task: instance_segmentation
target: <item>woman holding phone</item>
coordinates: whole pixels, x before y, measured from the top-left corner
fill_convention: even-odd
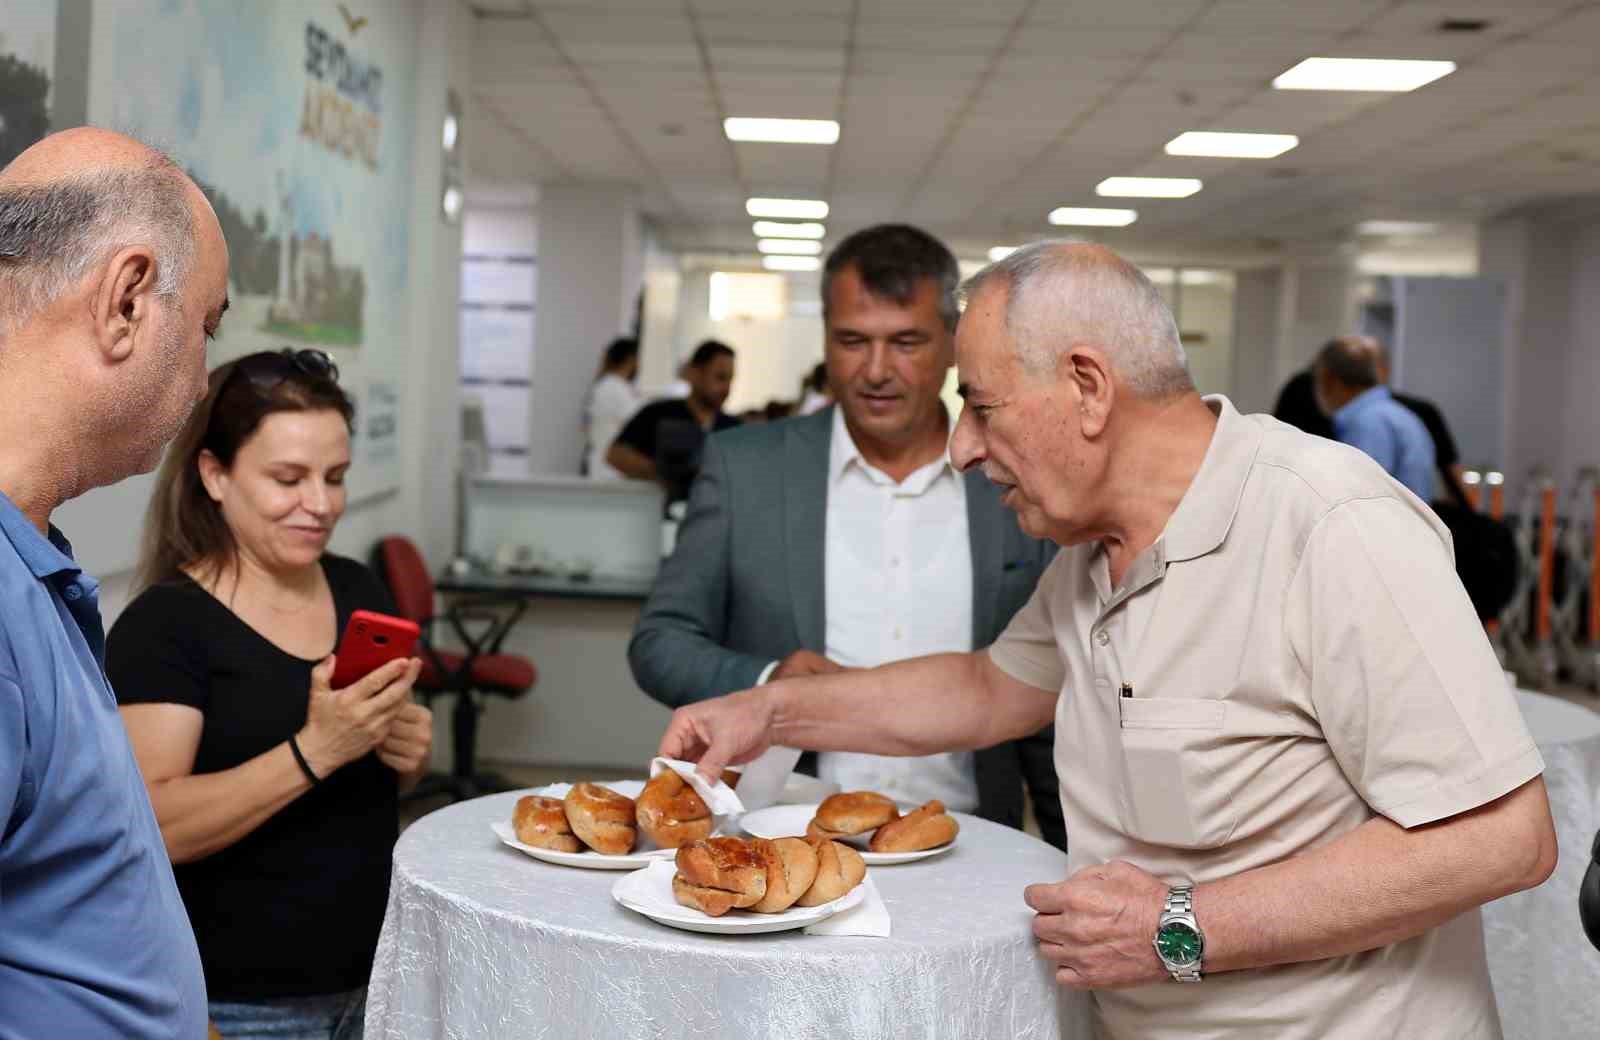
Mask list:
[[[212,371],[208,393],[168,452],[149,508],[138,574],[141,591],[119,617],[107,641],[107,668],[199,944],[213,1022],[228,1040],[260,1037],[347,1040],[361,1036],[365,989],[385,909],[398,817],[398,795],[426,771],[433,732],[430,712],[409,698],[421,664],[415,657],[389,661],[340,689],[333,688],[334,649],[353,612],[396,613],[386,589],[364,565],[325,551],[345,504],[353,404],[337,382],[337,368],[320,350],[252,353]]]

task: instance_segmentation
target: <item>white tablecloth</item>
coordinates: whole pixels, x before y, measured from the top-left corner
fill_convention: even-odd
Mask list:
[[[488,829],[490,821],[510,819],[516,792],[464,802],[425,816],[404,833],[396,848],[389,904],[368,992],[367,1039],[490,1038],[705,1040],[778,1037],[838,1040],[1088,1040],[1087,1001],[1057,988],[1048,966],[1038,958],[1022,890],[1028,883],[1065,878],[1065,855],[1017,831],[966,816],[954,851],[917,863],[869,868],[894,920],[891,938],[808,936],[795,932],[755,936],[707,936],[661,926],[614,903],[609,893],[619,874],[546,865],[500,844]]]
[[[1483,911],[1489,966],[1507,1040],[1560,1040],[1600,1036],[1600,955],[1585,938],[1578,918],[1577,895],[1600,818],[1600,714],[1545,694],[1517,692],[1525,719],[1546,763],[1545,778],[1557,831],[1561,859],[1553,876],[1541,887],[1488,904]]]

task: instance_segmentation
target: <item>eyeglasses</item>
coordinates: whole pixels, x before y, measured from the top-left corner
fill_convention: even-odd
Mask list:
[[[285,348],[274,352],[262,352],[246,356],[235,363],[234,374],[241,374],[259,389],[269,390],[297,374],[337,382],[339,377],[339,369],[330,356],[322,350]]]

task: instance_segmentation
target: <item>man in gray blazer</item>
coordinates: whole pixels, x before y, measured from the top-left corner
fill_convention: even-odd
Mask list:
[[[920,654],[980,649],[990,644],[1029,597],[1056,546],[1024,535],[992,484],[980,472],[958,473],[948,460],[949,418],[939,394],[952,361],[958,267],[948,250],[932,236],[899,224],[858,231],[829,256],[822,282],[828,374],[836,405],[810,416],[718,433],[708,439],[675,552],[662,569],[633,635],[628,656],[637,682],[652,698],[673,707],[755,686],[774,678],[870,666]],[[875,789],[910,802],[932,799],[1020,828],[1026,787],[1045,840],[1066,848],[1049,728],[1031,737],[972,753],[907,759],[833,753],[815,764],[820,775],[849,789]]]

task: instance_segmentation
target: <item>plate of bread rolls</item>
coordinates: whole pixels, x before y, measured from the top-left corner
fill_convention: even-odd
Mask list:
[[[672,861],[654,860],[645,868],[620,879],[613,887],[613,898],[622,906],[673,927],[718,934],[763,933],[804,927],[856,906],[865,897],[866,863],[854,849],[830,840],[787,837],[772,840],[719,836],[690,843],[677,850]]]
[[[677,773],[667,770],[647,782],[625,781],[549,785],[517,800],[510,823],[495,821],[490,827],[502,842],[545,862],[596,869],[636,869],[658,859],[670,859],[678,847],[712,836],[716,823],[704,801]],[[724,775],[724,782],[735,783],[737,776]]]
[[[915,808],[901,806],[886,796],[869,790],[838,793],[815,805],[783,805],[767,807],[744,815],[739,822],[742,829],[753,836],[770,839],[791,835],[837,840],[857,849],[868,865],[891,865],[936,856],[953,848],[960,826],[937,799]]]

